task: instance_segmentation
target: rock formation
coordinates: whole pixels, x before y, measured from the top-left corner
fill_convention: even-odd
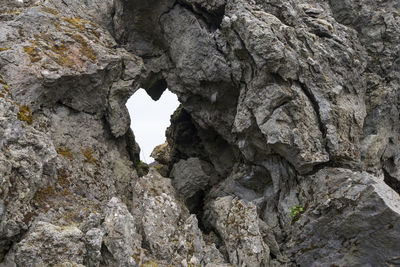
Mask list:
[[[176,0],[0,0],[0,266],[350,266],[400,266],[400,114],[398,105],[400,93],[400,3],[396,0]],[[156,101],[167,87],[178,96],[181,105],[171,118],[171,125],[166,133],[167,142],[153,153],[161,165],[163,177],[153,168],[143,177],[138,176],[140,149],[130,128],[130,118],[124,103],[141,87]]]

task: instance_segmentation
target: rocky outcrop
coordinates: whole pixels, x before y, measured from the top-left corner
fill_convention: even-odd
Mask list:
[[[333,1],[183,0],[98,0],[88,1],[64,0],[3,0],[0,9],[0,263],[6,266],[138,266],[148,264],[187,266],[369,266],[398,265],[400,171],[399,166],[399,78],[400,6],[397,1],[337,0]],[[177,95],[182,105],[171,117],[171,125],[166,133],[167,142],[154,153],[161,166],[163,177],[153,168],[146,176],[141,171],[138,146],[129,127],[130,119],[124,103],[141,86],[156,101],[167,87]]]
[[[83,233],[76,227],[72,226],[64,227],[60,227],[44,222],[38,222],[23,240],[14,247],[7,257],[6,262],[14,262],[18,266],[38,266],[58,264],[69,264],[82,266],[83,258],[86,253],[85,247],[82,241]]]
[[[170,179],[162,177],[157,171],[151,169],[148,175],[139,179],[134,187],[134,202],[132,208],[132,213],[135,218],[138,218],[137,224],[144,239],[146,251],[157,261],[184,266],[197,265],[205,266],[210,263],[220,264],[224,262],[224,259],[214,244],[206,244],[201,231],[198,226],[198,222],[195,215],[190,215],[183,202],[178,200]]]
[[[250,205],[229,196],[223,198],[219,198],[210,204],[211,219],[210,220],[215,228],[221,236],[229,256],[229,259],[231,263],[237,266],[244,264],[251,266],[265,266],[269,264],[269,248],[264,242],[259,229],[258,221],[258,217],[255,206],[251,204]]]
[[[216,183],[218,181],[210,181],[216,179],[213,176],[213,167],[206,162],[202,161],[197,158],[190,158],[187,160],[182,160],[175,164],[170,174],[173,179],[172,181],[174,187],[177,191],[185,200],[186,204],[191,212],[201,202],[201,198],[204,193],[207,189],[208,185],[212,183]]]

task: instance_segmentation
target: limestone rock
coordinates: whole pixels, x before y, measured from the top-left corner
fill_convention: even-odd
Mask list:
[[[149,249],[148,253],[148,257],[152,257],[161,263],[166,263],[186,266],[191,265],[205,265],[209,263],[223,263],[224,259],[214,244],[205,244],[202,233],[199,228],[197,219],[194,215],[190,215],[186,207],[175,196],[175,192],[170,179],[162,177],[156,170],[150,169],[149,174],[139,179],[134,187],[134,199],[132,211],[133,216],[139,220],[137,223],[138,228],[145,237]]]
[[[301,0],[180,0],[90,0],[2,0],[0,6],[0,265],[34,266],[51,264],[55,266],[128,266],[151,264],[189,266],[297,266],[328,265],[365,266],[398,265],[400,168],[399,80],[400,6],[398,0],[378,1],[356,0],[315,1]],[[139,179],[139,148],[129,127],[130,119],[125,106],[127,99],[141,87],[156,101],[166,88],[177,94],[182,105],[171,117],[171,125],[166,132],[167,142],[154,153],[164,167],[164,176],[174,175],[174,180],[161,177],[155,170]]]
[[[135,221],[125,205],[121,201],[116,198],[112,198],[108,204],[105,213],[105,219],[102,225],[105,231],[103,241],[106,250],[111,256],[110,258],[104,255],[105,264],[108,266],[137,266],[138,262],[132,257],[135,255],[140,254],[142,237],[138,234],[135,225]]]
[[[4,257],[3,253],[9,249],[12,241],[27,230],[31,219],[34,215],[34,208],[26,204],[33,198],[40,187],[46,187],[48,183],[56,173],[55,160],[57,154],[49,135],[39,131],[30,126],[29,122],[23,121],[28,117],[20,117],[23,115],[30,116],[29,110],[24,111],[23,106],[19,106],[12,101],[9,97],[0,98],[0,173],[1,180],[0,183],[1,208],[0,237],[0,260]]]
[[[212,223],[222,238],[226,246],[230,262],[237,266],[268,266],[269,260],[269,255],[270,251],[268,247],[264,242],[259,229],[257,212],[255,206],[251,204],[247,204],[243,201],[227,196],[228,197],[219,198],[210,204],[210,214]]]
[[[83,240],[83,234],[76,226],[71,226],[59,227],[46,222],[38,222],[29,232],[27,236],[24,240],[15,245],[10,253],[7,257],[6,262],[14,262],[18,266],[31,266],[54,265],[59,264],[62,266],[69,266],[65,263],[68,262],[74,264],[83,264],[83,257],[86,253],[86,249]]]
[[[99,266],[100,263],[102,259],[101,250],[102,243],[103,237],[104,234],[102,230],[98,228],[93,228],[86,232],[85,237],[85,241],[87,252],[87,258],[85,262],[87,266],[94,267]]]
[[[172,183],[174,187],[180,195],[184,198],[187,205],[190,211],[194,207],[199,200],[195,198],[204,191],[211,181],[212,179],[211,174],[212,176],[213,167],[206,162],[202,161],[197,158],[188,158],[190,159],[180,161],[174,165],[170,175],[173,178]]]
[[[151,158],[152,157],[159,163],[167,166],[171,159],[170,150],[170,148],[168,142],[165,142],[165,143],[158,146],[154,148],[151,154]]]
[[[385,262],[395,263],[399,247],[398,243],[400,229],[398,224],[400,213],[400,196],[382,181],[367,173],[354,172],[346,169],[327,168],[318,172],[313,176],[305,178],[300,184],[299,205],[303,206],[303,211],[296,214],[291,218],[290,231],[291,240],[286,244],[300,266],[333,264],[340,265],[379,265]]]

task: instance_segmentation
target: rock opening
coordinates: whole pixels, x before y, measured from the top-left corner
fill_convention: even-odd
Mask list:
[[[165,131],[170,124],[170,117],[179,105],[178,97],[166,88],[166,82],[158,81],[149,89],[140,89],[131,96],[126,105],[129,111],[131,119],[131,128],[135,134],[135,138],[141,149],[140,156],[141,160],[147,163],[151,163],[154,159],[150,155],[155,146],[165,143]]]

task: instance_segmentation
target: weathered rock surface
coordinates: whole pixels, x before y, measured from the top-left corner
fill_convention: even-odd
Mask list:
[[[85,245],[82,241],[83,233],[75,226],[60,227],[44,222],[39,222],[35,225],[32,228],[24,239],[14,247],[8,255],[6,262],[14,262],[18,266],[38,266],[70,263],[75,264],[83,264],[83,258],[86,253]]]
[[[0,0],[0,266],[133,266],[149,264],[191,266],[399,266],[400,166],[399,82],[400,72],[400,5],[398,1],[342,0],[280,0],[270,1],[248,0],[133,0],[129,1],[117,0]],[[167,87],[177,95],[182,105],[171,117],[171,125],[166,132],[167,143],[154,152],[166,179],[152,169],[148,175],[138,178],[139,148],[129,127],[130,119],[124,103],[141,86],[156,101]]]
[[[139,179],[134,187],[134,200],[132,210],[133,217],[138,218],[137,225],[145,239],[148,252],[153,257],[161,262],[170,263],[182,266],[192,265],[196,266],[200,264],[202,266],[211,263],[219,264],[224,262],[223,257],[214,244],[206,244],[201,231],[198,226],[198,222],[195,215],[190,215],[183,202],[178,200],[170,179],[163,177],[152,168],[148,175]]]
[[[112,198],[107,205],[104,222],[103,222],[102,226],[105,232],[103,239],[104,245],[103,249],[113,256],[110,258],[105,257],[105,266],[114,266],[118,265],[125,266],[135,266],[138,264],[132,256],[139,254],[140,256],[141,242],[141,237],[137,232],[135,225],[135,221],[133,217],[129,212],[126,206],[116,198]]]
[[[291,219],[289,235],[291,239],[285,244],[301,266],[320,266],[332,264],[338,265],[367,266],[394,265],[398,264],[399,238],[400,196],[381,180],[367,173],[354,172],[346,169],[327,168],[310,177],[304,177],[300,183],[299,192],[299,203],[304,209]]]
[[[188,158],[190,159],[180,161],[174,165],[170,175],[173,178],[172,183],[174,187],[177,191],[184,199],[190,211],[194,209],[199,202],[199,199],[212,181],[216,177],[213,177],[213,167],[206,162],[202,161],[197,158]]]
[[[230,261],[234,265],[239,266],[243,264],[251,266],[266,266],[269,262],[269,248],[264,242],[259,229],[257,212],[255,206],[251,204],[247,204],[237,199],[234,199],[230,196],[222,198],[217,198],[214,202],[210,203],[211,220],[213,225],[221,236],[226,246]]]

